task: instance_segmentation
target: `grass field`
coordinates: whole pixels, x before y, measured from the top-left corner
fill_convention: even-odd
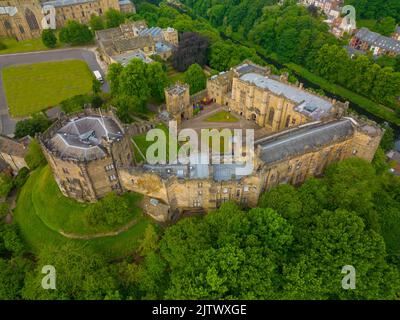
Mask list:
[[[229,123],[238,122],[239,120],[234,116],[230,113],[226,111],[221,111],[212,115],[205,120],[207,122],[224,122]]]
[[[126,231],[116,236],[110,237],[97,238],[92,240],[77,240],[69,239],[63,236],[57,231],[61,227],[70,231],[78,231],[84,227],[84,223],[78,223],[79,220],[83,221],[84,209],[90,204],[81,204],[64,197],[58,189],[54,189],[55,182],[48,167],[44,167],[35,171],[28,180],[18,197],[17,206],[14,212],[14,218],[20,229],[22,235],[28,246],[34,252],[38,252],[44,245],[60,245],[70,242],[78,242],[86,245],[95,251],[100,253],[111,259],[122,257],[132,253],[136,248],[141,237],[148,224],[152,223],[150,219],[137,212],[137,223],[132,227]]]
[[[15,117],[28,115],[57,105],[62,101],[76,95],[89,93],[92,88],[92,82],[93,76],[88,66],[84,61],[76,60],[69,60],[65,61],[36,63],[36,64],[11,66],[4,68],[2,74],[4,84],[4,88],[11,115]]]
[[[7,38],[1,38],[0,41],[1,42],[6,45],[6,49],[0,50],[0,55],[3,54],[7,54],[18,53],[38,51],[51,50],[45,46],[42,41],[41,38],[29,39],[30,40],[16,41],[15,39]],[[58,43],[55,49],[59,48],[63,46],[59,43]]]
[[[135,151],[135,157],[136,161],[140,162],[145,160],[138,151],[136,147],[137,146],[140,150],[143,155],[146,156],[146,152],[148,147],[152,145],[155,141],[146,141],[146,138],[147,132],[142,134],[132,137],[132,140],[135,142],[136,146],[134,147]],[[157,124],[156,128],[163,130],[166,135],[167,140],[167,144],[166,148],[167,152],[167,158],[168,160],[168,155],[169,141],[168,136],[169,138],[169,130],[166,125],[162,123],[158,125]]]

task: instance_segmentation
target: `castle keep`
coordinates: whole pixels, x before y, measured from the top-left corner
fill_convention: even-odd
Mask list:
[[[255,207],[261,193],[280,184],[288,183],[298,185],[310,177],[322,175],[328,164],[355,156],[371,162],[384,132],[375,123],[345,116],[347,105],[321,97],[270,75],[267,69],[249,63],[245,64],[210,79],[207,88],[208,97],[236,114],[256,123],[269,133],[256,139],[252,170],[246,174],[239,174],[236,169],[242,165],[238,163],[182,164],[135,164],[132,153],[129,129],[123,127],[111,112],[101,115],[92,112],[59,120],[40,138],[44,152],[52,168],[57,182],[64,195],[83,201],[94,201],[112,190],[119,192],[133,191],[145,195],[143,205],[144,211],[158,221],[167,221],[185,212],[208,211],[217,208],[224,202],[232,201],[247,207]],[[192,116],[187,105],[190,101],[187,86],[179,84],[166,90],[166,98],[170,113],[177,119],[184,121]]]

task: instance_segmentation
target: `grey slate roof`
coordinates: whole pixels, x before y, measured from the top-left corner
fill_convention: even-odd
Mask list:
[[[288,157],[292,157],[296,155],[300,155],[308,152],[316,148],[332,144],[339,141],[343,141],[354,133],[354,128],[350,119],[341,119],[343,120],[334,121],[323,124],[319,124],[302,128],[269,138],[260,143],[261,151],[260,158],[267,164],[271,164],[282,160]]]
[[[279,81],[254,73],[246,73],[240,77],[241,80],[255,84],[257,87],[268,90],[277,95],[282,95],[298,104],[295,110],[296,110],[316,120],[320,120],[323,116],[327,115],[333,106],[332,103],[316,95],[310,93],[306,91]]]
[[[54,152],[58,153],[62,158],[84,161],[88,161],[102,158],[108,153],[102,144],[102,138],[107,137],[111,140],[117,140],[123,138],[123,130],[111,117],[89,116],[80,118],[72,119],[66,124],[58,130],[56,134],[49,140],[47,147]]]
[[[366,42],[371,46],[373,46],[381,48],[387,51],[394,52],[398,54],[400,54],[400,41],[387,37],[371,31],[367,28],[361,28],[356,34],[356,38],[360,39],[362,41]]]
[[[98,0],[54,0],[52,1],[43,2],[42,5],[42,6],[49,5],[51,5],[55,7],[70,6],[78,4],[83,4],[92,2],[96,2]]]
[[[162,35],[162,29],[159,27],[153,27],[149,28],[146,28],[142,30],[139,32],[139,36],[144,36],[151,35],[153,37],[158,37]]]
[[[114,58],[112,59],[124,66],[128,65],[130,61],[136,58],[137,59],[139,59],[146,63],[150,63],[154,61],[151,58],[147,57],[143,51],[139,50],[136,50],[132,52],[125,53],[111,57]]]
[[[144,36],[142,37],[137,37],[129,39],[122,39],[116,40],[114,41],[114,45],[117,51],[119,52],[123,52],[131,50],[140,49],[147,47],[153,46],[156,44],[151,36]]]

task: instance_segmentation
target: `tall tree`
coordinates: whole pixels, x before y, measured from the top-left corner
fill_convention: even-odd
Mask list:
[[[188,85],[189,83],[190,93],[191,95],[197,93],[202,90],[204,90],[206,86],[207,78],[201,66],[197,64],[192,64],[187,70],[184,75],[184,80]]]

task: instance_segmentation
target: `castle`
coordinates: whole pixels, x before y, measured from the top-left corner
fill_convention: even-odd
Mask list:
[[[321,175],[328,164],[355,156],[371,162],[384,132],[372,122],[346,116],[347,104],[329,100],[288,83],[285,79],[270,75],[267,69],[248,62],[208,80],[206,96],[238,116],[252,121],[267,131],[266,135],[257,139],[254,144],[255,151],[251,173],[242,174],[236,169],[241,165],[234,163],[188,164],[137,164],[134,160],[130,137],[139,124],[123,127],[112,112],[101,114],[91,111],[58,120],[40,139],[45,154],[52,168],[56,180],[63,194],[81,201],[94,201],[112,190],[120,192],[131,191],[146,195],[143,205],[144,211],[158,221],[168,221],[185,212],[208,211],[217,208],[224,202],[232,201],[247,207],[255,207],[261,193],[283,183],[300,184],[310,177]],[[175,117],[185,121],[194,115],[188,111],[190,104],[187,86],[180,85],[166,89],[167,110]],[[145,132],[154,126],[146,124],[139,132]]]
[[[135,12],[135,7],[130,1],[124,0],[52,0],[48,1],[44,0],[14,0],[8,1],[0,0],[0,37],[7,37],[14,38],[19,41],[39,37],[43,28],[43,23],[49,13],[45,8],[53,7],[55,11],[55,17],[56,27],[59,28],[65,25],[66,21],[71,20],[75,20],[84,23],[88,23],[92,15],[102,16],[107,10],[112,9],[125,12]]]

